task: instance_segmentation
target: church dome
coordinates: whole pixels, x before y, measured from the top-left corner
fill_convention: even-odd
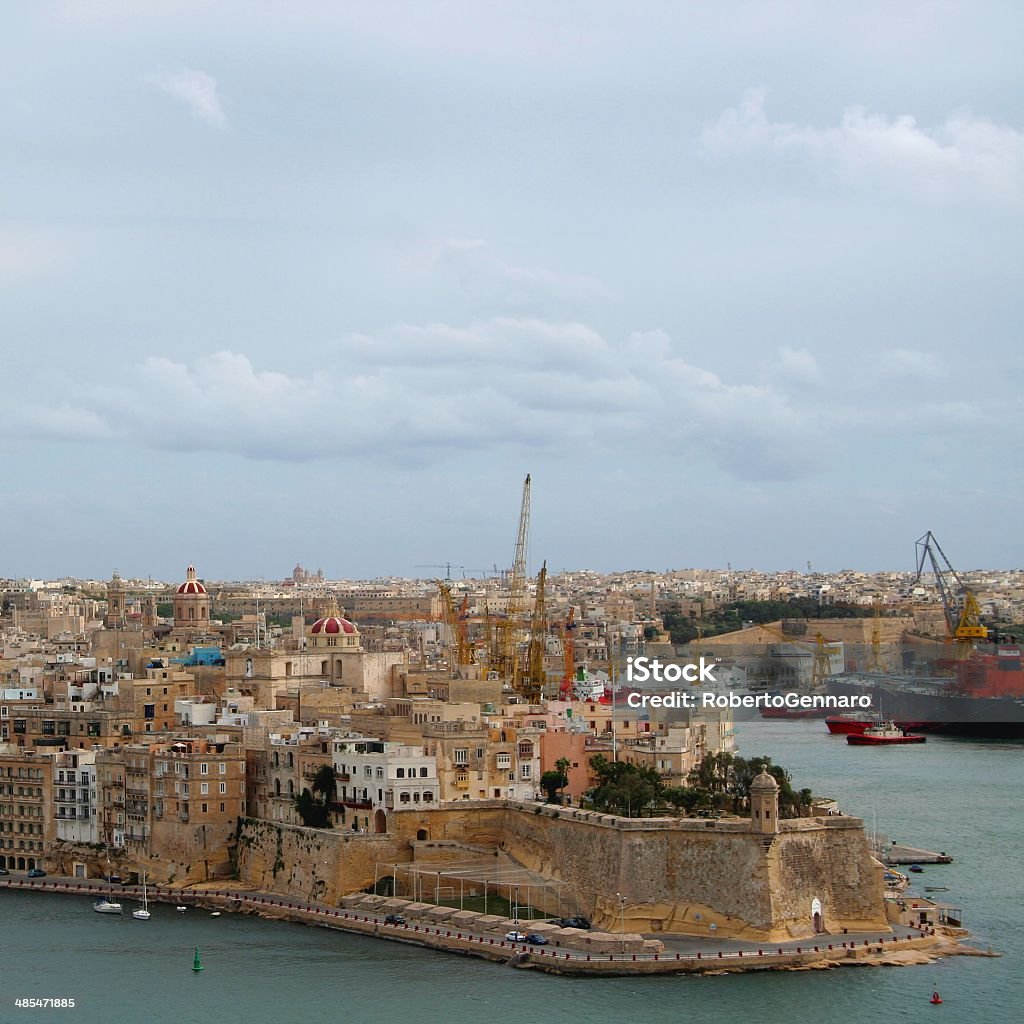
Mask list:
[[[180,595],[205,595],[207,592],[205,587],[196,577],[196,572],[194,567],[190,565],[187,570],[187,577],[185,582],[181,583],[177,589],[176,593]]]
[[[353,623],[337,615],[329,615],[317,620],[312,626],[310,630],[312,634],[336,634],[340,633],[351,634],[357,633],[357,629]]]

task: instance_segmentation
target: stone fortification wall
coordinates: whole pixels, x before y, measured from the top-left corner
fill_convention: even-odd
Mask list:
[[[670,819],[622,819],[586,812],[493,801],[470,806],[458,805],[390,814],[386,835],[357,835],[298,828],[246,818],[241,828],[235,854],[239,877],[265,890],[333,903],[388,873],[382,865],[411,861],[417,848],[421,857],[431,856],[425,844],[446,841],[497,850],[538,874],[566,883],[567,898],[598,927],[644,933],[669,932],[772,940],[813,935],[815,909],[820,910],[820,926],[830,933],[867,928],[886,930],[881,867],[871,857],[860,820],[846,817],[783,821],[778,834],[752,832],[747,822],[712,822]]]
[[[364,835],[297,827],[260,819],[242,819],[233,848],[237,877],[262,890],[335,905],[342,896],[373,883],[378,862],[407,859],[407,854],[402,857],[401,842],[393,835]]]

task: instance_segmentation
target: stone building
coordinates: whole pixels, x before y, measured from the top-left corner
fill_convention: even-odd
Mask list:
[[[15,871],[27,871],[42,866],[44,856],[55,831],[52,797],[53,756],[28,750],[9,753],[0,753],[0,866]]]
[[[400,807],[437,804],[438,798],[438,783],[435,759],[420,746],[392,743],[365,738],[346,738],[334,740],[333,757],[338,787],[338,802],[358,813],[353,826],[380,833],[387,832],[387,813]],[[365,812],[360,823],[358,812]]]

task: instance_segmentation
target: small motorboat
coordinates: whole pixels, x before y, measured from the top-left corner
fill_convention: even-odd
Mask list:
[[[220,911],[214,911],[209,915],[212,917],[218,917],[222,914],[221,913]]]
[[[908,871],[914,873],[923,873],[924,869],[921,865],[917,864],[913,864],[908,867]]]
[[[177,911],[183,913],[187,910],[187,906],[179,905],[175,907]]]

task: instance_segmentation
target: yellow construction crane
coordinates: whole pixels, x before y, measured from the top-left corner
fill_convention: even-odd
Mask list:
[[[880,623],[881,613],[880,601],[877,597],[873,603],[873,620],[871,638],[871,651],[867,667],[867,672],[884,673],[890,671],[887,659],[883,656],[881,646],[881,627]]]
[[[974,593],[954,569],[932,533],[928,532],[916,541],[917,561],[917,572],[914,585],[920,582],[927,561],[930,565],[942,603],[947,631],[946,642],[955,643],[955,660],[964,660],[970,657],[977,642],[988,640],[988,630],[980,622],[980,608]]]
[[[442,601],[442,620],[447,629],[446,645],[449,652],[449,664],[452,671],[475,663],[473,647],[469,644],[465,611],[466,602],[464,598],[462,613],[457,609],[449,582],[437,580],[436,584]]]
[[[815,636],[815,641],[813,645],[797,638],[778,627],[768,624],[759,624],[759,628],[778,636],[783,641],[813,652],[812,676],[811,685],[813,690],[822,686],[827,678],[832,675],[831,656],[840,649],[830,645],[819,631]]]

